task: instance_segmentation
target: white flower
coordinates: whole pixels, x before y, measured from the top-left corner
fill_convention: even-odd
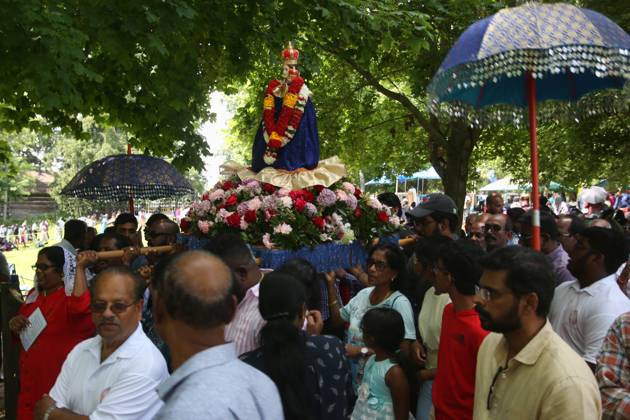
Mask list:
[[[283,196],[279,198],[281,205],[286,208],[290,208],[293,206],[293,202],[290,196]]]
[[[247,206],[249,210],[257,211],[258,210],[262,207],[263,203],[258,197],[255,197],[250,200],[246,202]]]
[[[292,231],[293,230],[291,226],[285,223],[282,223],[274,228],[274,233],[286,235],[289,235]]]
[[[349,224],[344,225],[344,235],[341,240],[343,244],[348,244],[354,241],[355,239],[355,234],[353,230],[351,228]]]
[[[399,227],[400,225],[400,219],[398,216],[394,215],[389,218],[389,223],[396,227]]]
[[[271,236],[269,233],[265,233],[262,238],[263,245],[267,248],[269,249],[273,248],[275,244],[271,241]]]
[[[225,222],[223,221],[233,213],[228,211],[224,208],[221,208],[217,213],[215,219],[217,223],[221,222]]]
[[[245,220],[246,219],[242,218],[240,220],[240,228],[241,230],[245,230],[247,229],[249,225]]]

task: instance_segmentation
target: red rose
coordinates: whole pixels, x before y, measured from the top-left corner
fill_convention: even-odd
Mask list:
[[[354,214],[353,212],[355,218],[360,218],[362,213],[360,208],[358,207],[354,210]]]
[[[180,227],[181,231],[185,233],[188,232],[191,226],[191,223],[189,219],[187,218],[182,218],[180,221]]]
[[[262,190],[268,193],[273,193],[276,191],[276,187],[274,185],[267,183],[262,183]]]
[[[307,203],[306,202],[306,201],[300,198],[297,198],[294,202],[294,207],[297,212],[302,213]]]
[[[313,187],[319,194],[325,187],[323,185],[316,185]]]
[[[325,225],[325,221],[323,217],[317,216],[316,216],[311,219],[313,224],[318,228],[321,230],[324,230]]]
[[[268,146],[269,148],[278,149],[282,147],[282,142],[278,140],[270,140],[268,144]]]
[[[233,189],[235,187],[233,182],[229,180],[226,180],[222,185],[222,189],[226,191]]]
[[[257,217],[256,212],[255,210],[249,210],[245,212],[244,218],[247,223],[252,223],[256,222]]]
[[[237,204],[238,200],[237,196],[234,194],[227,198],[227,199],[224,204],[226,207],[231,206]]]
[[[302,196],[302,190],[291,190],[289,193],[289,195],[293,201],[297,201],[296,200],[301,198]]]
[[[311,192],[307,190],[303,190],[303,194],[302,198],[307,202],[313,202],[315,198],[314,194]]]
[[[355,187],[355,191],[354,194],[356,198],[360,198],[362,195],[362,191],[357,187]]]
[[[389,217],[386,211],[380,211],[377,213],[377,217],[381,222],[386,223],[389,221]]]
[[[209,194],[210,193],[206,192],[202,195],[202,201],[208,201],[209,199]]]
[[[240,225],[241,217],[236,211],[229,216],[225,219],[228,226],[235,228],[240,228]]]

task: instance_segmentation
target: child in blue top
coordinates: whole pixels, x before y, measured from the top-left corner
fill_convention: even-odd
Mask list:
[[[358,398],[351,416],[351,420],[403,420],[414,419],[410,413],[409,384],[406,376],[399,363],[397,354],[400,350],[400,344],[404,337],[404,324],[401,314],[394,309],[381,307],[368,310],[361,321],[364,343],[375,352],[367,361],[358,391]]]

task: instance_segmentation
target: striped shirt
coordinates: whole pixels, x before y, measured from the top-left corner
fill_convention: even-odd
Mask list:
[[[265,323],[260,314],[258,306],[259,304],[259,292],[260,282],[246,291],[245,296],[238,306],[234,319],[226,326],[225,333],[225,337],[226,341],[235,342],[236,354],[239,355],[251,351],[259,347],[259,334],[261,329]]]

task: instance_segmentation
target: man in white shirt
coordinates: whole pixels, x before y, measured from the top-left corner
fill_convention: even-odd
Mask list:
[[[72,219],[65,222],[64,228],[63,239],[54,246],[59,246],[65,249],[76,257],[77,255],[77,249],[85,249],[86,247],[85,240],[86,242],[87,226],[84,221],[76,219]]]
[[[616,281],[615,272],[627,257],[626,245],[623,236],[616,231],[599,227],[586,228],[577,236],[577,240],[570,255],[569,270],[578,280],[562,283],[556,289],[549,316],[553,328],[593,369],[604,338],[613,321],[621,314],[630,311],[630,301],[621,290]]]
[[[214,236],[206,249],[223,260],[226,264],[233,271],[238,283],[237,295],[238,303],[236,314],[230,323],[225,326],[225,341],[234,342],[238,355],[254,350],[259,347],[258,337],[261,329],[265,323],[258,309],[258,300],[260,281],[264,276],[257,264],[251,251],[239,235],[228,234]]]
[[[110,268],[100,273],[92,282],[92,316],[98,335],[80,343],[69,353],[50,395],[44,395],[35,408],[34,419],[45,420],[152,419],[162,405],[155,390],[168,376],[166,364],[161,354],[144,333],[140,325],[143,303],[144,282],[128,268],[120,266]]]

